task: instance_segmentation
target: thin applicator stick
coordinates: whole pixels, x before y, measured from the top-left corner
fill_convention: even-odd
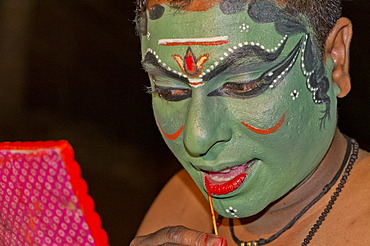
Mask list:
[[[205,178],[206,188],[207,186],[208,196],[209,206],[211,209],[212,220],[213,226],[213,230],[215,231],[215,235],[219,236],[218,235],[218,233],[216,220],[215,211],[213,207],[212,198],[209,185],[209,181],[206,179]]]
[[[212,219],[214,230],[215,235],[218,235],[217,225],[216,223],[216,219],[214,211],[213,203],[212,202],[212,198],[209,191],[208,192],[208,197],[211,211]]]
[[[209,182],[207,178],[205,178],[204,181],[205,181],[205,185],[207,190],[209,203],[211,212],[212,219],[214,230],[215,235],[219,236],[218,235],[218,232],[216,220],[213,204],[212,200],[211,191],[210,193],[211,188]]]

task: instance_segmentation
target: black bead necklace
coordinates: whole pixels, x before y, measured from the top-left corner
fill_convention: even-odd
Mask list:
[[[325,185],[321,193],[316,197],[308,204],[285,226],[280,230],[276,233],[271,236],[267,239],[261,238],[256,241],[242,241],[235,235],[234,228],[233,219],[229,218],[230,231],[233,239],[235,243],[240,246],[258,246],[267,244],[278,238],[282,234],[293,226],[303,215],[305,213],[324,196],[338,180],[345,167],[345,171],[336,189],[330,199],[324,210],[318,218],[316,222],[310,230],[301,245],[303,246],[307,246],[310,242],[322,224],[326,217],[333,207],[333,206],[344,186],[347,181],[349,175],[358,156],[359,146],[355,139],[350,139],[344,135],[347,141],[347,147],[346,151],[341,167],[331,181],[331,182]],[[350,156],[351,149],[351,145],[353,145],[352,155]],[[347,161],[348,162],[347,167],[346,165]]]

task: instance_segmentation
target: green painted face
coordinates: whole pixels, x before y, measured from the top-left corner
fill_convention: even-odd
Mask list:
[[[329,80],[333,64],[331,58],[324,64],[307,28],[302,21],[286,16],[283,11],[270,2],[257,1],[230,13],[219,4],[204,12],[179,12],[166,6],[155,5],[148,13],[146,36],[142,36],[143,64],[151,80],[154,113],[158,125],[166,143],[206,196],[208,191],[212,194],[215,208],[218,213],[226,217],[247,217],[259,212],[272,202],[281,197],[304,180],[313,172],[324,156],[333,138],[336,122],[335,112],[337,87]],[[268,16],[263,10],[269,10]]]

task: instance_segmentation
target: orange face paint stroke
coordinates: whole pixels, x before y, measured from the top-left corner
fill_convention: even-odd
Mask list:
[[[158,123],[158,125],[160,129],[160,130],[165,137],[170,140],[176,140],[181,134],[184,128],[184,125],[181,125],[180,127],[175,133],[171,134],[166,133],[162,127],[160,123]]]
[[[244,122],[241,122],[243,125],[253,132],[258,133],[256,134],[266,135],[271,134],[277,131],[283,124],[285,120],[286,112],[285,112],[281,118],[278,123],[270,128],[266,129],[260,129],[252,126]]]

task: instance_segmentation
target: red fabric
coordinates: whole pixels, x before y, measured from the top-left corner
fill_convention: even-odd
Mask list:
[[[15,177],[18,172],[13,165],[17,161],[22,165],[37,165],[38,160],[45,162],[45,158],[48,158],[48,153],[60,153],[61,158],[64,165],[57,166],[60,168],[65,168],[68,175],[71,186],[80,208],[83,214],[83,220],[85,220],[88,226],[86,231],[91,233],[94,242],[88,245],[108,246],[108,237],[106,232],[102,229],[100,216],[95,212],[94,201],[88,194],[88,190],[86,182],[81,176],[81,172],[80,167],[74,159],[74,153],[72,148],[67,141],[50,141],[46,142],[32,142],[0,143],[0,150],[2,154],[0,161],[0,172],[2,179],[0,183],[2,187],[12,187],[7,188],[9,195],[7,196],[12,198],[16,201],[10,201],[15,209],[14,203],[18,203],[17,206],[23,202],[22,198],[28,198],[23,194],[22,185],[19,181],[13,183],[20,183],[19,187],[15,187],[7,177],[12,177],[15,181]],[[40,221],[40,217],[43,210],[39,208],[40,202],[35,201],[31,211],[27,206],[28,211],[34,215],[27,218],[27,225],[31,233],[24,233],[24,245],[36,245],[32,239],[32,231],[38,232],[42,234],[43,227],[49,224],[40,222],[38,224],[33,220]],[[18,161],[22,153],[24,158],[28,158],[30,162],[24,162]],[[5,236],[9,228],[0,228],[0,233]],[[65,188],[61,187],[60,190],[68,190],[68,181],[61,186],[67,185]],[[41,181],[37,181],[37,185],[42,184],[42,177],[35,175]],[[36,179],[29,174],[25,179]],[[14,245],[15,240],[19,240],[13,238],[9,245]],[[1,199],[0,205],[4,205],[6,201]],[[9,176],[9,170],[14,172]],[[6,206],[0,206],[2,209],[6,209]],[[40,235],[39,233],[37,240],[40,241]],[[27,151],[26,155],[21,151]],[[28,194],[30,189],[26,189]],[[37,231],[35,226],[39,226]],[[35,172],[35,168],[31,171]],[[66,218],[59,218],[61,220]],[[69,245],[65,243],[62,245]],[[43,207],[45,204],[41,204]],[[14,192],[12,193],[11,188]]]

